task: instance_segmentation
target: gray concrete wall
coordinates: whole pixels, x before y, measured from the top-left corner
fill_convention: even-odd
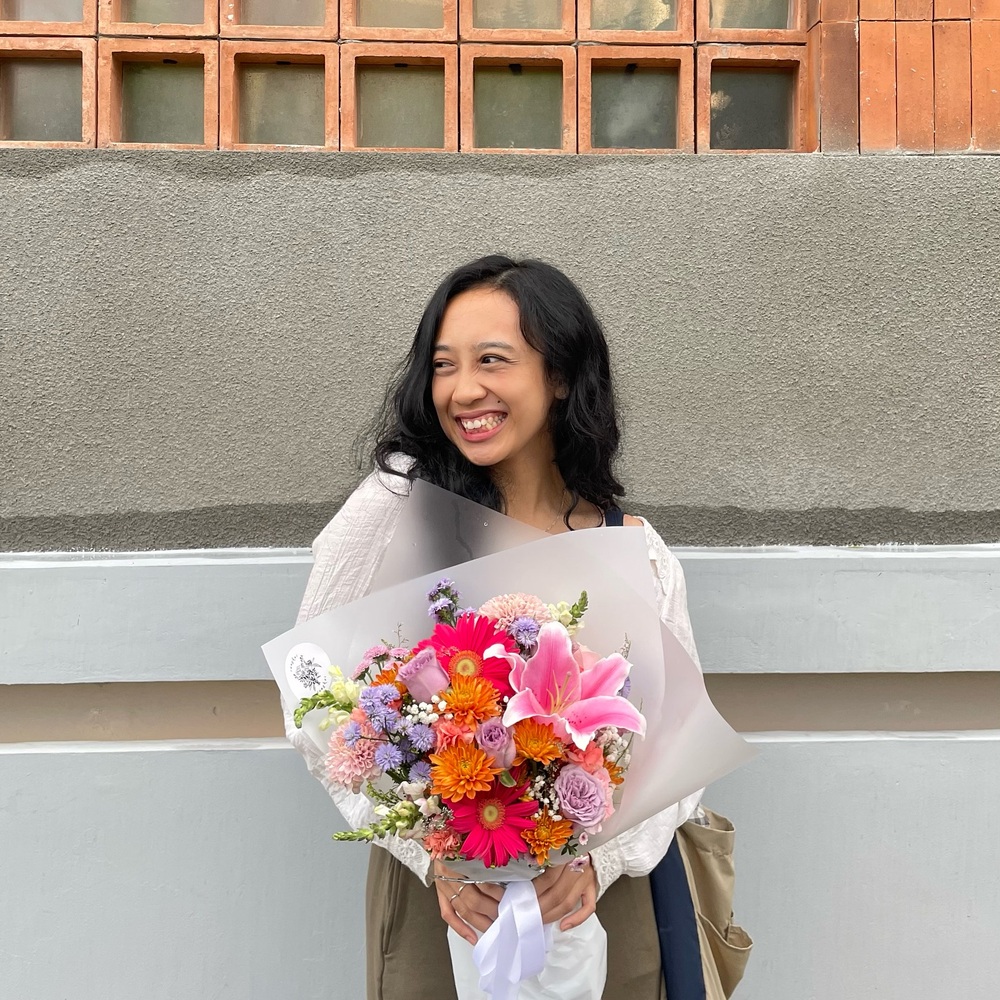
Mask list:
[[[348,446],[378,403],[390,364],[403,353],[429,291],[447,269],[487,250],[542,256],[565,268],[592,297],[611,338],[628,426],[623,469],[632,510],[648,514],[673,544],[782,542],[983,541],[1000,539],[1000,363],[997,342],[1000,159],[989,157],[662,156],[641,157],[79,152],[0,151],[0,549],[160,548],[240,544],[293,545],[307,543],[357,480]]]

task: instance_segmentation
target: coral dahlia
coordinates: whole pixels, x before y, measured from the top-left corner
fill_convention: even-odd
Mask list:
[[[453,677],[451,685],[444,695],[447,706],[447,712],[451,714],[455,723],[461,726],[474,727],[479,723],[499,715],[501,710],[499,705],[497,689],[490,681],[482,677],[457,675]]]
[[[453,814],[452,828],[467,835],[462,847],[463,858],[480,860],[489,867],[499,867],[505,865],[512,859],[529,852],[523,835],[534,828],[535,824],[531,817],[538,809],[535,801],[519,801],[526,789],[525,785],[509,788],[498,784],[488,791],[451,806]]]

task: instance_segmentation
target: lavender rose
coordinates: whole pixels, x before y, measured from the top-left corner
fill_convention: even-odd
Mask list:
[[[503,725],[499,718],[493,718],[485,721],[478,726],[475,735],[475,744],[492,758],[494,767],[501,768],[505,770],[511,766],[516,753],[514,743],[508,730]]]
[[[581,825],[590,833],[599,832],[603,820],[610,815],[608,789],[610,784],[606,769],[602,767],[593,775],[574,763],[563,767],[555,779],[554,786],[559,802],[559,812],[566,818]]]
[[[438,662],[433,648],[427,646],[399,669],[397,677],[407,688],[414,699],[418,702],[428,703],[448,686],[449,680],[448,675]]]

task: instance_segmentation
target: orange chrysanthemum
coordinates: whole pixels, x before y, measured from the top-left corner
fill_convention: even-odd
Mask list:
[[[619,785],[624,782],[625,770],[615,762],[609,759],[605,758],[603,762],[604,766],[608,772],[612,784]]]
[[[568,841],[572,833],[573,825],[569,820],[563,819],[556,820],[550,812],[543,808],[540,813],[535,819],[535,825],[532,829],[523,831],[521,835],[527,844],[537,863],[543,865],[551,851],[561,849]]]
[[[401,696],[405,694],[407,690],[404,684],[398,681],[397,682],[398,666],[392,666],[383,669],[372,681],[372,685],[394,685],[400,693]]]
[[[561,757],[564,751],[564,745],[556,736],[551,726],[530,719],[526,719],[518,722],[512,727],[516,752],[515,765],[530,760],[546,765]]]
[[[453,675],[450,687],[444,696],[447,703],[447,711],[451,713],[456,723],[474,728],[476,724],[499,715],[498,692],[491,682],[483,677],[473,676]]]
[[[491,758],[474,744],[459,743],[430,755],[432,791],[448,801],[458,801],[466,797],[473,798],[477,793],[487,791],[492,787],[494,778],[501,770],[491,766]]]

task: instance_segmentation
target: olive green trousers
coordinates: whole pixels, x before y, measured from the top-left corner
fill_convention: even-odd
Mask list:
[[[367,1000],[409,1000],[427,997],[436,1000],[456,1000],[446,926],[440,914],[436,889],[425,887],[413,873],[381,847],[371,847],[366,896],[367,972]],[[658,935],[648,877],[618,879],[599,900],[596,911],[608,938],[608,975],[602,1000],[665,1000]]]

